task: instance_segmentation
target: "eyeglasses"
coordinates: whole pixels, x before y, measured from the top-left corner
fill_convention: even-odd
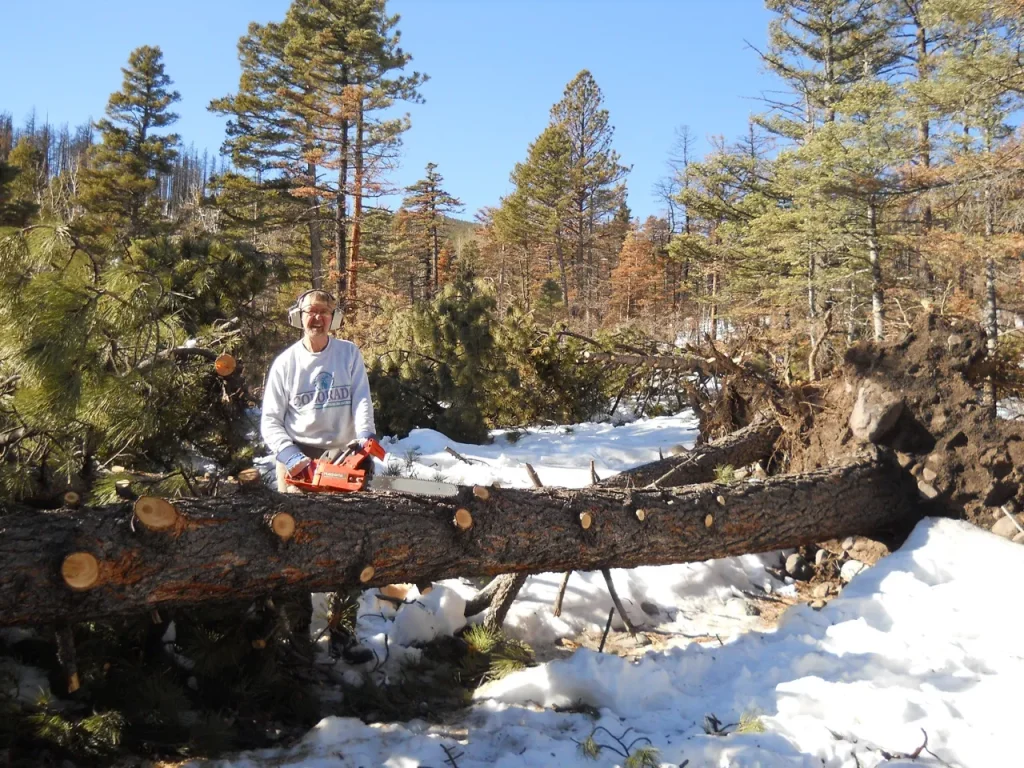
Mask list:
[[[328,309],[304,309],[300,311],[307,315],[320,316],[318,317],[325,318],[330,317],[334,315],[334,310]]]

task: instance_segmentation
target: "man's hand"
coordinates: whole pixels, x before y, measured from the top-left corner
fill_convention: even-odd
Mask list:
[[[296,446],[292,445],[280,452],[277,456],[277,460],[284,464],[289,474],[294,477],[302,473],[310,463],[310,459]]]
[[[303,456],[304,457],[292,465],[287,467],[289,474],[293,477],[300,475],[309,465],[311,460],[307,457]]]
[[[355,451],[365,448],[369,441],[375,439],[375,435],[371,435],[369,436],[355,439],[349,442],[346,446],[346,450]]]
[[[350,455],[364,448],[371,439],[376,437],[372,435],[367,437],[354,439],[350,441],[342,448],[336,448],[325,450],[320,459],[333,464],[339,464]]]

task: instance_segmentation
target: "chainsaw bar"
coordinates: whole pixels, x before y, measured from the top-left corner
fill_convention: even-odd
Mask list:
[[[368,481],[368,488],[373,491],[384,491],[417,494],[417,495],[438,496],[448,497],[458,495],[459,487],[453,484],[401,477],[375,475]]]

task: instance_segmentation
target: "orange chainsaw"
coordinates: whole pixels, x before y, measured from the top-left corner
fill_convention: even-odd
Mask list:
[[[375,491],[388,491],[436,496],[454,496],[458,494],[458,486],[452,484],[392,476],[379,476],[372,473],[372,457],[384,461],[386,451],[375,438],[368,438],[363,446],[346,450],[336,459],[332,461],[324,458],[312,460],[297,476],[286,475],[285,483],[307,492],[357,492],[369,489]]]

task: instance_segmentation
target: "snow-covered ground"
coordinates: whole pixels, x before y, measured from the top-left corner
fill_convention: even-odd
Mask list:
[[[765,572],[764,563],[777,563],[778,553],[693,564],[611,572],[632,619],[672,636],[674,642],[633,659],[586,650],[512,675],[478,690],[475,704],[455,720],[442,724],[422,722],[366,725],[355,719],[326,718],[293,748],[253,752],[197,765],[225,768],[419,766],[604,766],[624,764],[624,758],[608,747],[591,760],[578,747],[590,736],[616,750],[641,738],[658,750],[661,765],[718,766],[808,766],[945,765],[989,767],[1021,765],[1015,730],[1019,694],[1024,688],[1024,654],[1011,590],[1024,569],[1024,548],[983,531],[949,520],[925,520],[900,550],[858,576],[820,612],[801,604],[790,609],[771,632],[757,628],[757,618],[746,614],[743,591],[793,592]],[[492,446],[454,444],[436,432],[422,430],[386,446],[406,474],[476,484],[530,485],[523,464],[530,461],[545,484],[578,487],[590,483],[590,460],[601,476],[657,458],[659,447],[693,443],[695,425],[687,414],[616,427],[592,424],[529,431],[513,442],[499,432]],[[601,575],[573,574],[560,619],[551,610],[560,574],[532,576],[509,614],[505,629],[541,650],[556,639],[602,628],[611,604]],[[469,585],[452,580],[396,612],[364,594],[359,633],[366,644],[381,650],[387,635],[391,666],[416,657],[415,643],[462,627],[462,599],[473,591]],[[706,726],[712,716],[725,726],[744,720],[760,727],[709,735]],[[597,708],[597,718],[557,710],[582,705]],[[467,464],[443,450],[448,446],[471,461]],[[715,642],[689,642],[697,635],[718,638]],[[927,748],[911,758],[928,733]]]

